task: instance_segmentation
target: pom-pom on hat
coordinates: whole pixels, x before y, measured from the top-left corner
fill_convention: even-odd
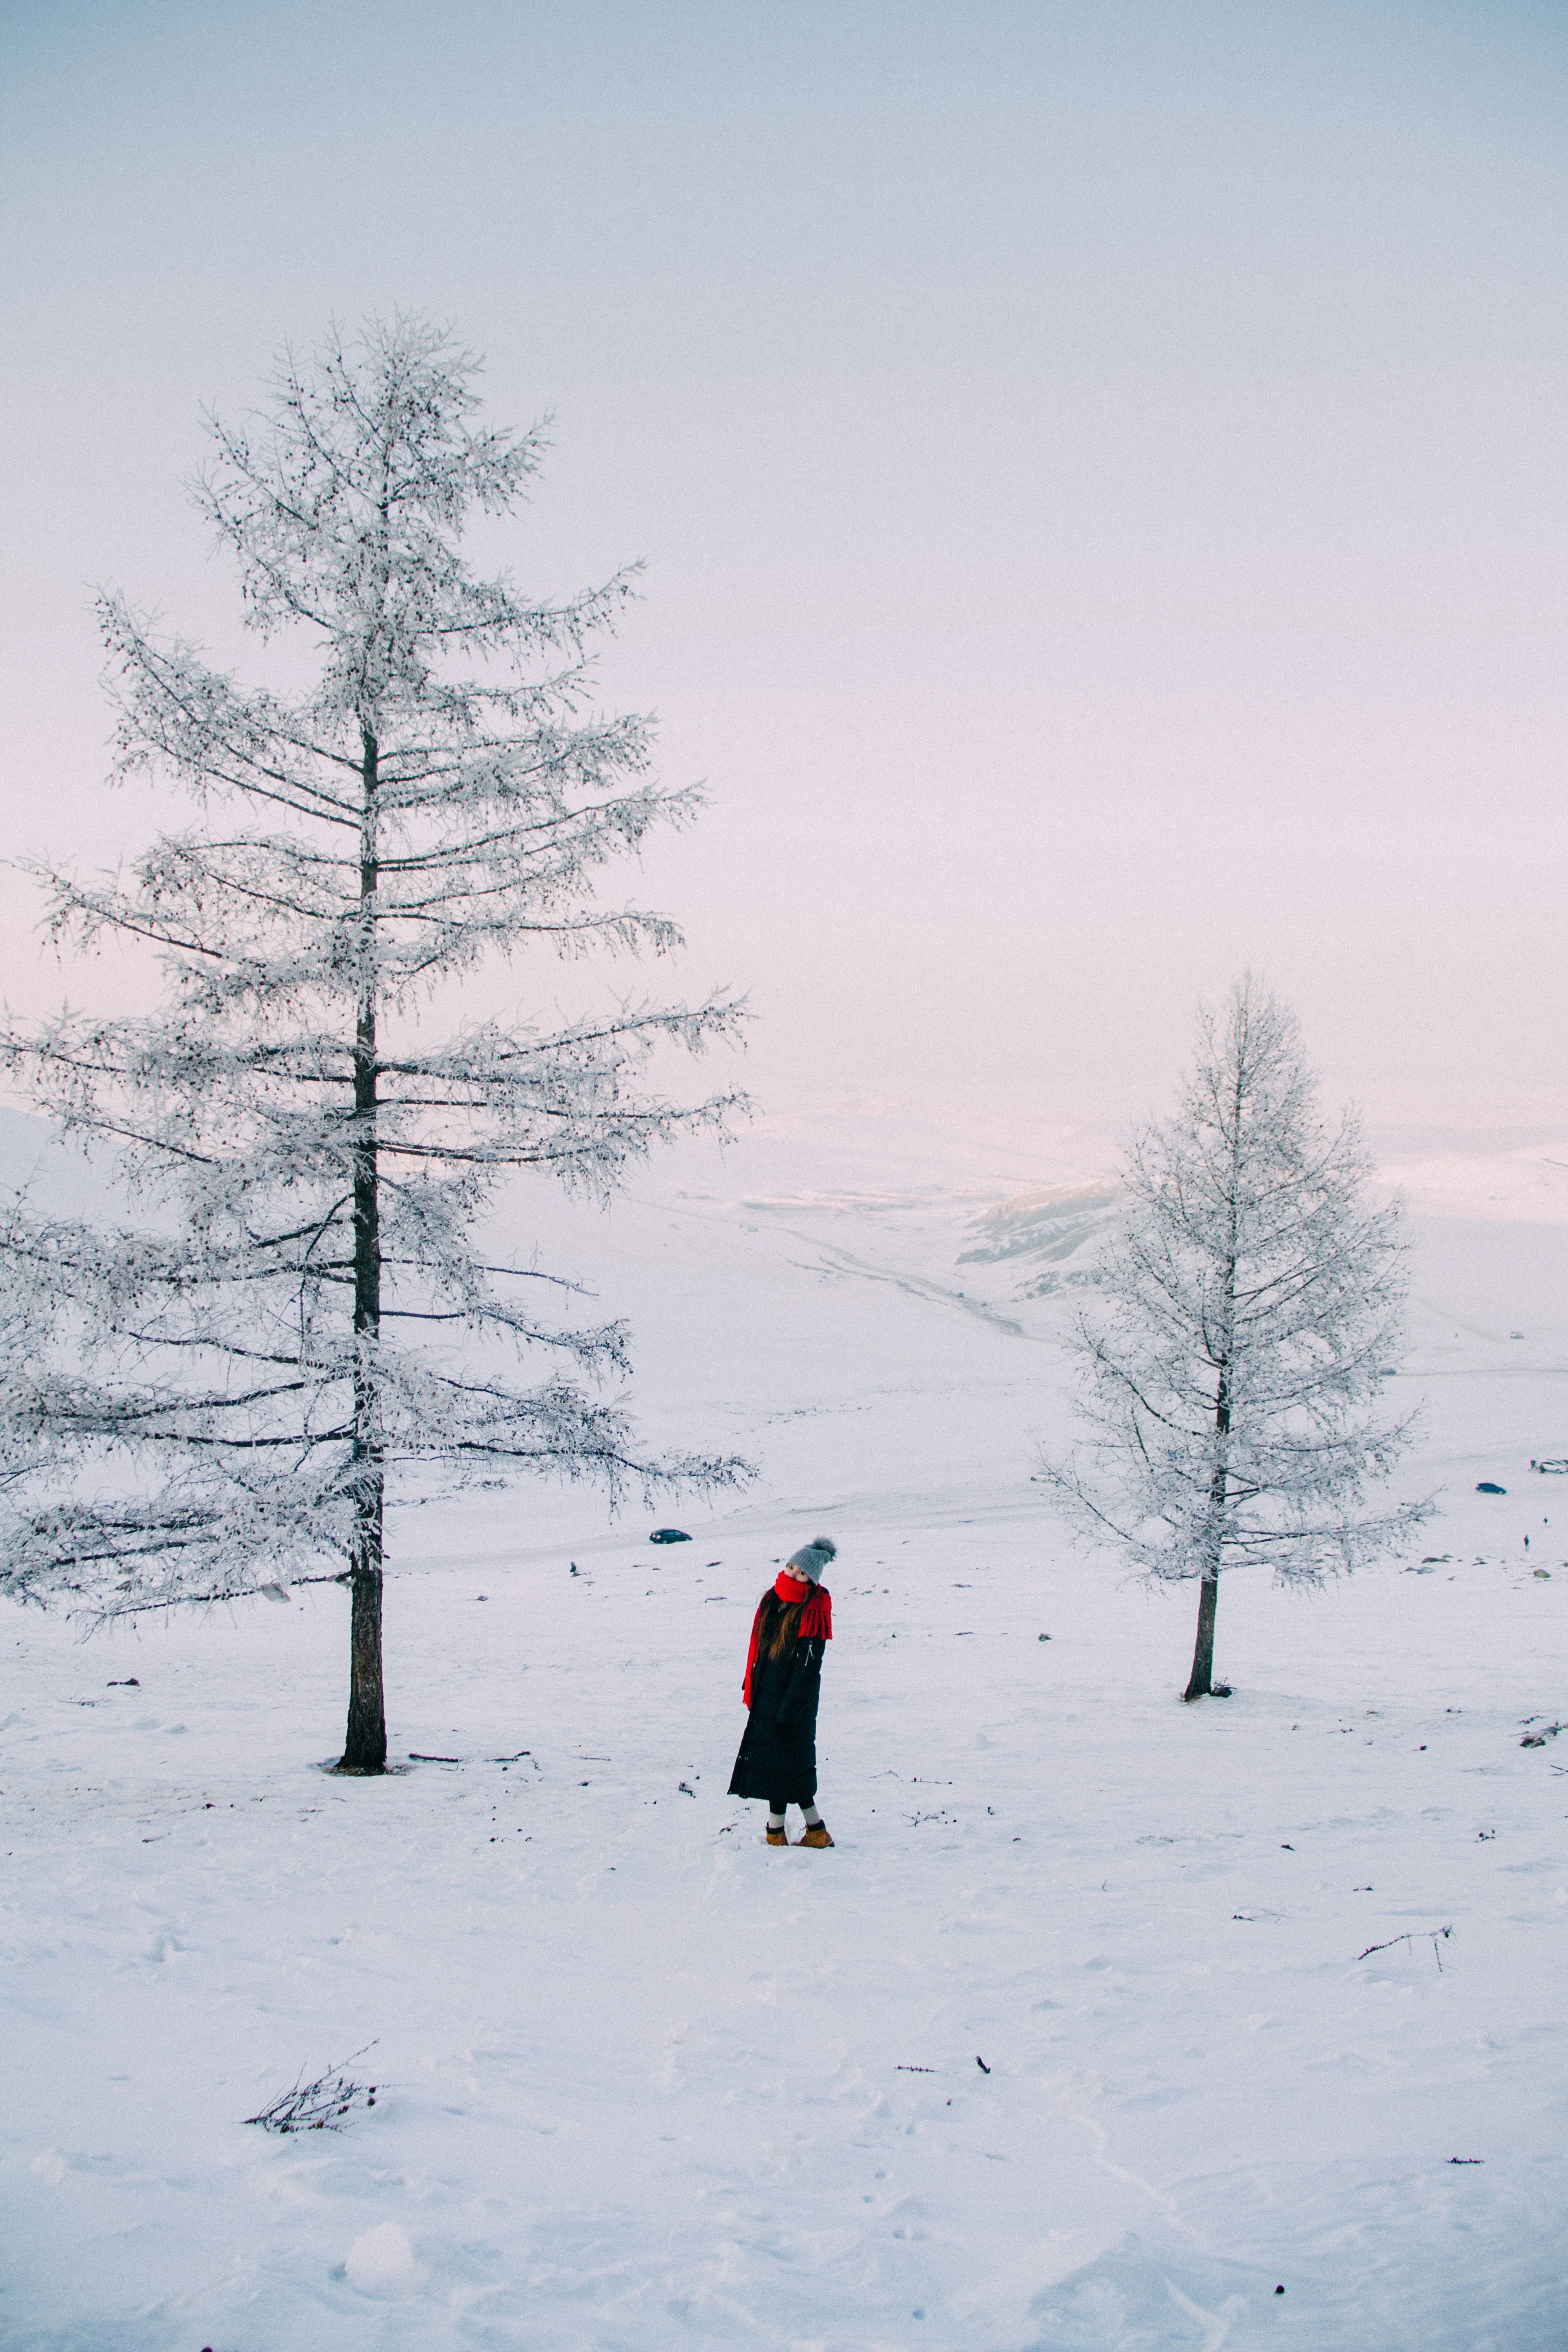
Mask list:
[[[815,1583],[819,1583],[827,1567],[836,1557],[837,1548],[833,1539],[818,1537],[795,1552],[785,1563],[787,1570],[798,1579],[804,1579]]]

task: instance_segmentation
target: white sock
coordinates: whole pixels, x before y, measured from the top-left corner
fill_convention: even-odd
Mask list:
[[[785,1816],[782,1813],[775,1813],[770,1809],[767,1819],[767,1826],[770,1831],[776,1831],[781,1830],[784,1827]]]
[[[803,1809],[803,1817],[806,1827],[813,1828],[821,1825],[822,1817],[815,1802]]]

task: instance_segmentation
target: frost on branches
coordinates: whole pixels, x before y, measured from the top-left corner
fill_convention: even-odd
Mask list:
[[[1195,1059],[1174,1118],[1135,1135],[1123,1173],[1128,1214],[1100,1265],[1077,1335],[1086,1442],[1073,1460],[1043,1472],[1083,1536],[1115,1546],[1145,1576],[1201,1580],[1197,1640],[1186,1699],[1211,1692],[1217,1580],[1226,1568],[1266,1565],[1282,1581],[1315,1583],[1394,1544],[1428,1514],[1425,1502],[1372,1507],[1365,1492],[1392,1470],[1407,1443],[1412,1418],[1386,1420],[1375,1411],[1382,1378],[1398,1345],[1405,1282],[1396,1210],[1367,1205],[1368,1161],[1351,1118],[1331,1129],[1321,1119],[1294,1018],[1248,975],[1235,987],[1222,1020],[1200,1012]]]
[[[118,774],[171,774],[197,803],[192,829],[158,838],[128,875],[92,884],[44,868],[54,938],[83,950],[107,933],[153,944],[166,982],[154,1017],[99,1022],[75,1013],[0,1042],[5,1067],[65,1131],[112,1148],[142,1226],[112,1232],[43,1222],[19,1203],[0,1230],[6,1373],[2,1579],[11,1594],[114,1614],[347,1573],[353,1595],[347,1769],[379,1771],[386,1757],[380,1663],[383,1507],[390,1477],[531,1469],[626,1484],[722,1482],[742,1474],[734,1460],[647,1456],[620,1409],[594,1391],[626,1367],[623,1330],[563,1320],[563,1285],[480,1256],[473,1230],[498,1180],[521,1168],[601,1195],[658,1139],[723,1122],[733,1095],[682,1108],[648,1091],[645,1064],[666,1042],[695,1051],[735,1034],[737,1004],[627,1005],[557,1028],[469,1024],[432,1045],[414,1016],[437,985],[520,950],[667,950],[679,936],[663,918],[596,904],[598,869],[697,805],[650,782],[646,723],[592,714],[585,649],[628,593],[628,578],[553,606],[470,570],[459,551],[466,517],[512,510],[539,466],[541,440],[479,427],[473,361],[422,322],[401,320],[283,366],[270,414],[247,431],[212,425],[215,457],[197,498],[237,563],[250,627],[302,634],[320,661],[314,688],[295,698],[245,688],[110,597],[101,609],[120,711]],[[511,1375],[519,1354],[552,1367],[524,1384]]]

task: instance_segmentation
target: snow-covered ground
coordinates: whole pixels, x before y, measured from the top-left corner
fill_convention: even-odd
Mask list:
[[[498,2346],[543,2352],[664,2352],[664,2347],[1251,2352],[1548,2352],[1568,2341],[1563,2237],[1568,1846],[1568,1485],[1527,1465],[1568,1451],[1568,1145],[1405,1155],[1418,1251],[1405,1386],[1427,1401],[1412,1487],[1442,1491],[1419,1556],[1311,1597],[1232,1579],[1220,1596],[1218,1663],[1235,1696],[1184,1709],[1194,1594],[1145,1591],[1067,1548],[1029,1472],[1069,1428],[1057,1338],[1104,1206],[1105,1153],[1084,1137],[963,1147],[838,1124],[667,1168],[609,1218],[520,1194],[504,1222],[552,1267],[584,1269],[636,1326],[644,1425],[658,1439],[745,1448],[763,1474],[741,1501],[607,1520],[586,1494],[500,1489],[399,1514],[386,1625],[395,1775],[369,1784],[330,1778],[346,1697],[345,1601],[332,1588],[84,1642],[54,1620],[1,1615],[5,1878],[0,2339],[9,2352],[264,2352]],[[840,1542],[820,1753],[832,1853],[764,1849],[760,1810],[726,1798],[750,1612],[778,1557],[819,1528]],[[377,2092],[338,2132],[279,2138],[243,2122],[276,2094],[364,2048],[349,2071]],[[651,1548],[661,1520],[697,1539]]]

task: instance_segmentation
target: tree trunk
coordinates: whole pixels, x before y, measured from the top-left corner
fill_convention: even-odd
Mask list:
[[[373,1774],[384,1770],[386,1749],[381,1642],[383,1574],[380,1566],[354,1570],[351,1577],[351,1678],[345,1749],[338,1769],[346,1773]]]
[[[377,740],[362,727],[363,793],[361,855],[362,975],[353,1056],[354,1395],[353,1466],[355,1522],[351,1556],[351,1684],[345,1750],[338,1769],[353,1774],[378,1774],[385,1769],[386,1743],[382,1655],[384,1466],[375,1350],[379,1336],[380,1294],[376,1039],[377,979],[375,964],[374,904],[378,877],[375,829],[377,775]]]
[[[1227,1491],[1229,1414],[1228,1372],[1222,1370],[1215,1433],[1215,1458],[1211,1480],[1210,1530],[1201,1578],[1198,1622],[1192,1671],[1183,1697],[1186,1702],[1211,1694],[1215,1623],[1223,1549],[1223,1517]]]
[[[1224,1339],[1217,1370],[1214,1464],[1211,1478],[1209,1537],[1200,1586],[1200,1605],[1193,1665],[1183,1700],[1189,1702],[1212,1693],[1214,1631],[1224,1542],[1224,1517],[1228,1490],[1228,1442],[1231,1420],[1231,1360],[1237,1259],[1235,1194],[1233,1190],[1230,1250],[1226,1270],[1224,1295]]]
[[[1217,1570],[1214,1574],[1204,1574],[1200,1583],[1200,1601],[1195,1645],[1190,1680],[1183,1695],[1185,1701],[1192,1701],[1202,1696],[1211,1695],[1215,1627],[1218,1584]]]

